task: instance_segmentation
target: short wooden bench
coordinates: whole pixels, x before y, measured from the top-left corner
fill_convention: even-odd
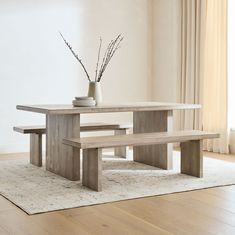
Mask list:
[[[42,135],[47,133],[46,132],[46,127],[41,125],[42,126],[25,126],[13,127],[13,130],[20,133],[25,134],[30,134],[30,163],[37,166],[42,166]],[[102,131],[114,131],[115,136],[116,135],[126,135],[128,130],[132,128],[133,124],[119,124],[99,123],[84,123],[80,125],[80,130],[81,132]],[[115,148],[115,154],[116,156],[125,157],[127,156],[128,147],[122,146],[123,147],[119,147]]]
[[[202,139],[218,138],[220,134],[207,132],[197,131],[177,131],[175,132],[164,132],[152,133],[136,134],[116,136],[107,136],[93,137],[70,139],[64,139],[63,142],[64,144],[78,148],[83,149],[83,165],[82,184],[92,189],[97,191],[101,191],[102,187],[102,181],[101,183],[102,173],[102,149],[107,148],[125,146],[139,146],[157,144],[162,144],[180,142],[181,150],[181,173],[182,173],[197,177],[203,177],[203,172]]]

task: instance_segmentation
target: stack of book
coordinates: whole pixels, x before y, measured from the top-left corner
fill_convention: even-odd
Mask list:
[[[85,97],[75,97],[75,99],[73,101],[73,106],[76,107],[88,107],[95,106],[96,104],[96,102],[93,97],[83,96]]]

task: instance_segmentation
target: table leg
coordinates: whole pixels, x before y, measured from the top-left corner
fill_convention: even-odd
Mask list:
[[[143,133],[160,132],[171,131],[173,128],[173,111],[136,111],[133,115],[133,133]],[[173,165],[172,160],[173,162],[172,153],[172,144],[158,144],[160,145],[137,146],[133,148],[134,157],[134,161],[157,167],[168,170],[172,169]]]
[[[47,131],[46,138],[46,168],[47,170],[66,178],[70,180],[80,180],[80,149],[69,146],[62,144],[63,138],[80,138],[80,114],[75,114],[73,115],[47,115],[46,120],[46,127]]]

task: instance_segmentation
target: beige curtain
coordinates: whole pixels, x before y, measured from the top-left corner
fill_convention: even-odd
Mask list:
[[[209,131],[215,131],[220,133],[221,138],[217,140],[208,141],[204,143],[204,149],[217,152],[228,153],[227,126],[227,75],[226,68],[227,64],[226,57],[226,32],[227,0],[182,0],[182,19],[181,60],[182,64],[181,73],[181,93],[180,101],[184,103],[200,103],[204,107],[199,111],[189,111],[181,112],[180,117],[180,127],[183,129],[201,129]]]
[[[204,75],[203,106],[203,114],[202,118],[203,126],[203,130],[220,132],[221,137],[220,139],[205,141],[204,144],[204,149],[215,152],[228,153],[228,128],[227,105],[227,56],[227,0],[207,0],[206,34],[205,41],[205,58]]]
[[[184,103],[192,103],[201,104],[203,97],[203,77],[204,55],[205,33],[206,5],[206,0],[182,0],[182,8],[181,41],[181,68],[180,101]],[[180,115],[180,129],[202,129],[202,119],[201,110],[191,110],[187,111],[182,111]]]

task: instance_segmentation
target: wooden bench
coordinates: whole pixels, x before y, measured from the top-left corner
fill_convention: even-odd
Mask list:
[[[102,173],[102,149],[105,148],[125,146],[139,146],[157,144],[162,144],[180,142],[181,150],[181,173],[182,173],[197,177],[203,177],[202,140],[205,139],[214,138],[218,138],[220,134],[207,132],[197,131],[177,131],[175,132],[164,132],[152,133],[136,134],[116,136],[110,136],[92,137],[72,139],[64,139],[63,142],[65,144],[77,148],[83,149],[83,165],[82,184],[92,189],[97,191],[101,191],[102,187],[102,181],[101,183]]]
[[[42,166],[42,135],[47,133],[46,132],[46,127],[41,125],[42,126],[27,126],[13,127],[13,130],[20,133],[25,134],[30,134],[30,163],[37,166]],[[81,132],[102,131],[114,131],[115,136],[116,135],[126,135],[128,130],[132,128],[132,124],[118,124],[98,123],[84,123],[80,125],[80,130]],[[125,157],[127,156],[128,147],[122,146],[123,147],[119,147],[115,148],[115,154],[116,156]]]

